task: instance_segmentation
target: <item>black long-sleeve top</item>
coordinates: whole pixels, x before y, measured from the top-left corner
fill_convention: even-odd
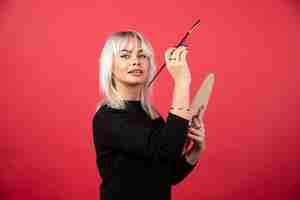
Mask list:
[[[192,165],[187,162],[182,152],[186,138],[188,124],[188,120],[169,112],[166,123],[162,117],[152,120],[143,109],[140,101],[126,101],[126,110],[115,109],[103,104],[95,114],[93,120],[93,136],[96,153],[97,165],[102,181],[100,188],[100,200],[120,200],[128,199],[133,200],[137,199],[150,200],[171,200],[171,186],[181,182],[192,170],[196,165]]]

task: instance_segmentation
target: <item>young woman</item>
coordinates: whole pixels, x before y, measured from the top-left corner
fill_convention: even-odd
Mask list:
[[[189,89],[191,81],[191,75],[186,61],[187,49],[183,47],[166,49],[165,58],[167,68],[174,81],[173,96],[166,122],[152,106],[149,98],[150,92],[146,86],[155,74],[155,65],[153,51],[150,44],[140,33],[132,31],[115,32],[108,37],[101,54],[100,61],[100,87],[103,98],[93,118],[93,136],[97,160],[97,165],[102,181],[100,188],[100,200],[134,199],[145,200],[171,200],[171,186],[180,182],[190,173],[197,163],[204,146],[204,128],[201,119],[192,117],[189,111]],[[192,119],[192,128],[188,125]]]

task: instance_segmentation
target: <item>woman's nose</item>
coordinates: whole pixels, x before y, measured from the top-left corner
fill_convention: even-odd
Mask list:
[[[137,65],[140,66],[140,63],[138,62],[133,62],[132,65],[135,66]]]
[[[140,65],[140,60],[136,57],[134,56],[132,60],[132,64],[133,66],[138,65]]]

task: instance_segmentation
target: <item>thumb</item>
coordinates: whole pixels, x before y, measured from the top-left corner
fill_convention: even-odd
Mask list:
[[[200,121],[203,119],[205,110],[205,106],[203,105],[201,105],[197,113],[198,119],[200,119]]]

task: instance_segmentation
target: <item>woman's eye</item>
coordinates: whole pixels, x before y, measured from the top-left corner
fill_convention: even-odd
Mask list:
[[[147,56],[143,54],[142,54],[138,56],[140,57],[138,58],[144,58],[142,59],[147,58]]]
[[[128,59],[129,57],[130,56],[125,54],[120,56],[122,58]]]

